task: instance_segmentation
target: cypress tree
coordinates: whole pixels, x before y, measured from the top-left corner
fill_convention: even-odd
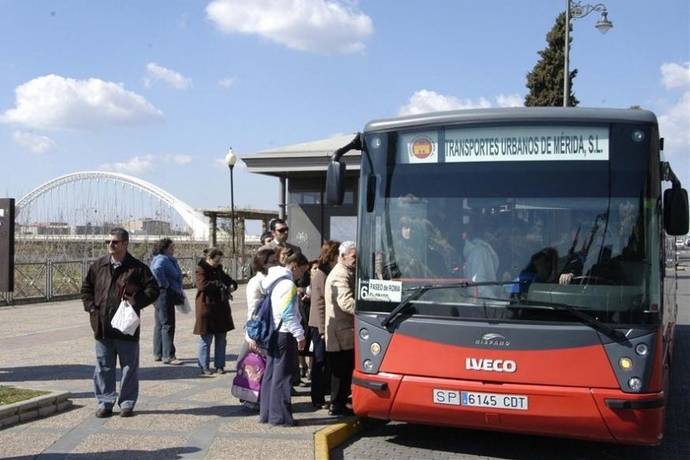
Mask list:
[[[532,70],[527,75],[527,86],[530,92],[525,98],[525,106],[563,106],[563,90],[565,27],[565,11],[558,16],[552,29],[548,32],[546,39],[548,46],[539,52],[540,58]],[[579,102],[575,97],[572,90],[572,82],[577,73],[577,69],[571,69],[569,77],[569,106],[576,106]],[[568,40],[572,43],[572,33]],[[572,24],[569,29],[572,31]]]

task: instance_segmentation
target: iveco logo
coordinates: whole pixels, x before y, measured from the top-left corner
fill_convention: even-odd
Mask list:
[[[474,370],[496,372],[501,372],[512,373],[516,372],[516,362],[511,360],[496,360],[486,359],[466,358],[466,370]]]
[[[509,347],[511,343],[506,337],[500,334],[496,333],[485,333],[481,338],[475,339],[474,344],[492,347]]]

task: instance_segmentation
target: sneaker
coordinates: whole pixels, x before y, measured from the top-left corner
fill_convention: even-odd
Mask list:
[[[128,408],[122,408],[119,414],[120,417],[131,417],[134,415],[133,410],[133,408],[126,407]]]
[[[154,356],[154,361],[158,362],[162,361],[162,357],[160,356]]]
[[[98,408],[96,412],[95,411],[95,416],[98,418],[105,418],[109,417],[113,415],[113,413],[112,409],[104,408]]]
[[[201,374],[204,375],[213,375],[214,371],[212,369],[208,368],[202,368],[201,370]]]
[[[224,368],[216,368],[215,371],[215,373],[221,375],[225,374],[225,372]]]

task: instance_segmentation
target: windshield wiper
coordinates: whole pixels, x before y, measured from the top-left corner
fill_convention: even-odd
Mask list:
[[[567,304],[537,301],[520,300],[520,304],[511,304],[506,308],[516,308],[543,309],[539,307],[546,307],[550,310],[567,312],[585,324],[602,333],[612,339],[621,342],[628,341],[624,333],[613,328],[586,313],[583,312],[572,306]]]
[[[397,315],[412,304],[412,302],[418,298],[426,292],[434,288],[434,285],[426,285],[424,286],[419,286],[409,295],[396,307],[387,315],[381,323],[383,327],[390,330],[389,327],[390,324]]]
[[[389,326],[399,314],[425,293],[431,290],[450,288],[455,288],[459,287],[463,288],[483,286],[496,286],[510,284],[517,284],[521,282],[517,281],[507,281],[501,282],[495,281],[477,282],[461,281],[457,283],[447,284],[433,284],[416,286],[412,288],[411,287],[412,293],[407,297],[395,308],[388,314],[381,323],[381,325],[389,330]],[[504,300],[506,299],[481,298],[485,300]]]

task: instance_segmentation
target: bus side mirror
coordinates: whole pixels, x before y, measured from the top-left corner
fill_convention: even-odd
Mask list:
[[[342,205],[344,200],[345,184],[345,175],[346,165],[338,161],[331,161],[327,170],[326,193],[326,203],[329,205]]]
[[[667,233],[675,236],[684,235],[688,232],[689,226],[689,219],[688,198],[687,191],[680,187],[674,187],[664,191],[663,201],[664,209],[664,227]]]
[[[366,202],[367,208],[367,212],[372,212],[374,209],[376,195],[377,179],[375,175],[369,175],[367,178]]]

